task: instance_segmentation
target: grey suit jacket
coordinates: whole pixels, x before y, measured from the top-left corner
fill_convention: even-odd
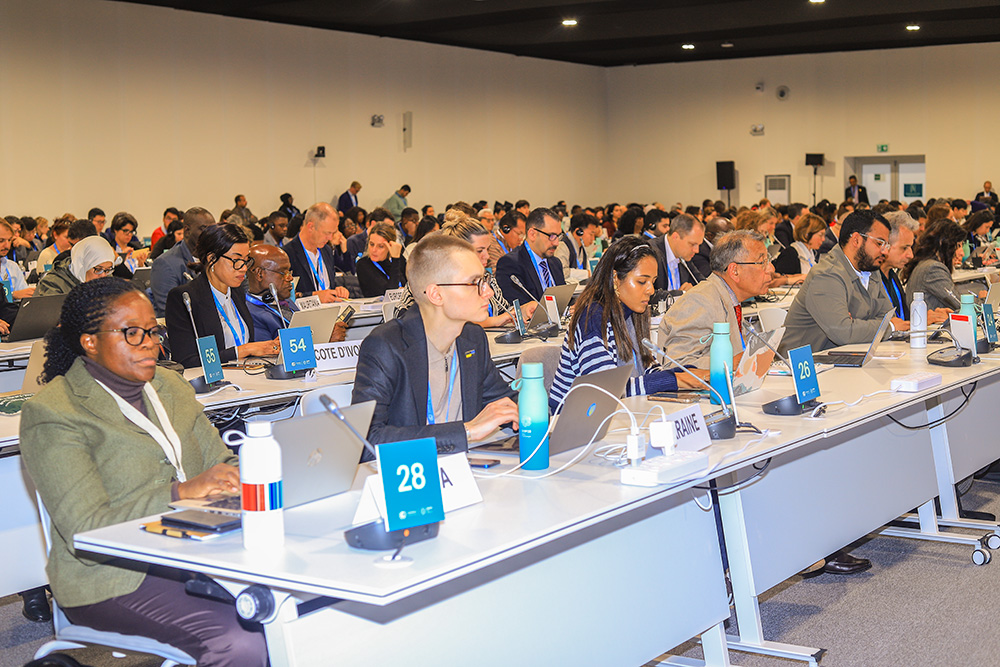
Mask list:
[[[923,292],[928,310],[944,307],[958,311],[962,305],[954,293],[954,284],[951,274],[946,266],[938,260],[929,258],[921,261],[915,266],[909,277],[905,286],[905,295],[907,304],[912,304],[914,292]]]
[[[808,344],[814,352],[844,345],[869,342],[875,334],[885,313],[893,309],[893,305],[885,291],[880,277],[873,271],[867,290],[839,245],[821,258],[820,262],[811,269],[790,308],[784,324],[786,331],[779,347],[781,352]]]
[[[744,349],[731,294],[722,278],[715,273],[689,290],[672,305],[662,319],[659,329],[661,338],[668,355],[682,365],[692,365],[703,368],[708,368],[711,338],[702,343],[701,339],[712,333],[714,322],[728,322],[734,354],[738,354]]]

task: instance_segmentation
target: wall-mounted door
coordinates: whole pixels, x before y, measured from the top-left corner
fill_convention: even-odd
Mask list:
[[[924,200],[926,188],[926,167],[923,155],[917,156],[905,156],[853,157],[845,158],[847,175],[856,174],[860,184],[866,187],[870,203],[873,205],[882,199],[902,201],[905,205],[915,200]]]

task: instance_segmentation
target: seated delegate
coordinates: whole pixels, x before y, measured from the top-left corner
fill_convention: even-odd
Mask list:
[[[531,300],[540,301],[545,290],[549,287],[566,284],[561,263],[554,256],[562,235],[560,217],[548,208],[536,208],[527,216],[525,240],[521,245],[499,258],[496,267],[496,282],[501,288],[503,297],[509,302]],[[521,282],[519,287],[515,281]]]
[[[198,240],[197,255],[203,267],[202,273],[191,282],[171,290],[167,298],[166,321],[173,360],[189,368],[201,365],[196,338],[214,334],[221,361],[226,362],[250,356],[276,355],[279,349],[277,339],[257,341],[242,285],[247,272],[254,261],[249,255],[249,244],[246,234],[240,226],[227,223],[206,227]],[[182,299],[184,294],[189,294],[193,318],[197,325],[197,334],[192,328],[191,319]]]
[[[307,210],[300,229],[293,240],[286,242],[283,247],[289,258],[292,273],[299,279],[296,289],[296,296],[318,296],[321,302],[328,303],[341,300],[350,296],[343,279],[337,277],[334,252],[330,245],[331,240],[337,232],[338,218],[335,210],[328,203],[322,202],[310,206]]]
[[[657,254],[644,238],[627,235],[614,242],[603,254],[591,279],[576,303],[568,334],[562,347],[559,363],[549,396],[550,407],[555,411],[560,406],[576,377],[624,365],[633,365],[633,370],[625,392],[629,396],[676,390],[679,386],[703,389],[702,385],[685,373],[662,368],[640,341],[650,336],[649,300],[653,294],[657,271]],[[691,372],[708,381],[708,371],[695,370]]]
[[[818,252],[826,236],[828,225],[817,215],[810,213],[804,213],[793,227],[793,243],[781,250],[773,262],[775,271],[783,275],[792,275],[797,274],[804,278],[817,263]]]
[[[249,667],[268,664],[263,632],[243,629],[233,604],[187,595],[184,585],[189,573],[143,563],[89,556],[72,548],[73,534],[168,511],[170,501],[239,490],[238,458],[225,447],[188,383],[176,372],[156,367],[161,332],[149,300],[128,282],[110,276],[76,286],[67,297],[58,325],[45,338],[47,356],[42,375],[47,384],[23,407],[20,422],[20,446],[24,464],[52,520],[52,545],[46,570],[53,595],[71,622],[100,630],[150,637],[185,651],[204,666]]]
[[[387,290],[399,289],[406,284],[406,261],[402,256],[402,245],[397,242],[396,228],[387,222],[377,222],[369,229],[366,254],[356,261],[356,273],[363,297],[383,296]]]
[[[47,296],[67,294],[76,286],[84,282],[111,275],[118,258],[115,253],[103,237],[95,235],[81,240],[72,247],[69,253],[68,262],[58,262],[54,268],[43,275],[37,286],[35,294],[39,296]]]
[[[952,272],[956,263],[961,263],[963,252],[963,243],[967,236],[961,226],[949,219],[945,218],[929,225],[925,233],[916,244],[913,250],[913,257],[907,264],[902,273],[907,304],[912,304],[914,293],[923,291],[928,310],[947,308],[957,311],[961,306],[960,298],[956,295]],[[984,299],[987,293],[981,290],[979,296]]]
[[[377,401],[368,436],[373,444],[427,437],[435,437],[439,452],[465,451],[470,441],[482,440],[502,424],[517,421],[517,406],[511,399],[514,393],[493,364],[485,331],[473,323],[486,317],[491,290],[481,263],[469,243],[441,234],[427,237],[417,244],[407,265],[407,279],[418,305],[399,317],[377,327],[361,343],[352,402]]]
[[[110,228],[110,237],[114,246],[114,251],[121,260],[119,277],[131,278],[139,267],[144,266],[150,252],[148,248],[135,249],[133,242],[138,224],[135,218],[130,213],[120,212],[113,217]]]

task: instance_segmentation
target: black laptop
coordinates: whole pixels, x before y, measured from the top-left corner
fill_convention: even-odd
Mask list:
[[[13,342],[41,338],[58,323],[63,303],[66,298],[65,294],[48,296],[30,297],[23,299],[14,322],[11,327],[7,342]]]

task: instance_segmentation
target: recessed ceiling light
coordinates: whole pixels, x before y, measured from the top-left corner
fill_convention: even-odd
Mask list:
[[[688,43],[682,45],[682,49],[687,50],[692,50],[696,47],[694,46],[696,45]]]
[[[911,24],[906,26],[906,30],[909,31],[916,31],[920,30],[920,26],[915,24]]]
[[[808,1],[812,4],[822,4],[826,1],[824,0],[810,0]]]
[[[562,21],[562,25],[568,27],[576,26],[579,22],[575,19],[565,19]]]
[[[721,45],[722,48],[731,48],[735,45],[731,42],[723,42]]]

